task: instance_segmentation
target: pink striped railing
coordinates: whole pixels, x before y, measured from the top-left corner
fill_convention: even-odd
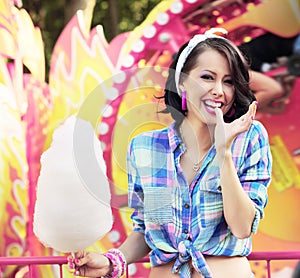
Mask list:
[[[59,267],[59,272],[60,278],[63,278],[63,274],[62,267],[63,265],[67,264],[67,257],[65,256],[49,256],[45,257],[0,257],[0,278],[4,278],[2,272],[2,267],[5,266],[10,266],[14,265],[19,266],[28,266],[29,272],[29,278],[38,278],[33,276],[33,267],[36,265],[58,265]]]
[[[270,278],[271,278],[271,261],[278,260],[300,260],[300,250],[295,250],[297,251],[282,251],[256,252],[252,252],[248,257],[249,260],[254,261],[266,261],[267,265],[267,277]]]
[[[1,268],[4,266],[14,265],[23,266],[28,266],[29,272],[29,278],[37,278],[32,276],[32,270],[34,265],[59,265],[59,277],[63,278],[62,266],[67,264],[67,257],[63,256],[50,256],[48,257],[0,257],[0,278],[2,278],[2,272]],[[271,278],[271,261],[280,260],[300,260],[300,250],[293,251],[280,251],[258,252],[253,252],[247,257],[251,261],[266,261],[267,267],[267,277]],[[149,262],[149,259],[146,257],[136,263],[142,263]],[[128,270],[125,277],[128,278]]]

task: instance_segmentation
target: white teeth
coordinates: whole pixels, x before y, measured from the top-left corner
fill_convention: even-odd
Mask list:
[[[223,104],[219,102],[217,103],[213,101],[207,100],[205,101],[205,105],[209,106],[213,108],[220,108],[222,105]]]

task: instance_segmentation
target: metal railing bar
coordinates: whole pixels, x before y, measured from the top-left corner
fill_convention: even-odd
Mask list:
[[[60,277],[63,278],[63,265],[66,265],[68,262],[66,256],[57,256],[37,257],[34,256],[30,257],[0,257],[0,278],[1,276],[2,266],[13,265],[27,265],[29,268],[29,277],[33,277],[32,274],[33,271],[32,266],[35,265],[58,265],[59,269]],[[270,278],[271,276],[271,269],[270,265],[271,261],[278,260],[300,260],[300,250],[295,250],[291,251],[271,251],[263,252],[261,251],[253,252],[247,257],[251,261],[266,261],[267,265],[267,277]],[[145,257],[140,260],[135,263],[145,263],[149,262],[149,257]],[[128,270],[128,266],[126,270],[126,277],[129,277]]]

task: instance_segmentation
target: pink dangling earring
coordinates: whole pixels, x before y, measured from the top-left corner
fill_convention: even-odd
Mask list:
[[[183,111],[187,111],[187,106],[186,95],[186,91],[183,91],[182,94],[181,99],[182,97],[182,109]]]

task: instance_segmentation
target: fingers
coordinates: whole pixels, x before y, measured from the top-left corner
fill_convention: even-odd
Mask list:
[[[257,108],[257,101],[253,101],[255,102],[252,102],[249,106],[247,113],[240,117],[239,119],[242,123],[246,124],[250,123],[249,124],[254,120],[256,114]]]
[[[244,131],[248,129],[250,126],[255,117],[256,112],[257,108],[257,103],[258,102],[254,101],[249,106],[247,113],[242,116],[238,119],[236,120],[240,125],[241,127]]]
[[[67,257],[68,265],[70,271],[73,272],[75,271],[75,266],[74,259],[72,255],[71,255]]]
[[[255,101],[251,103],[248,110],[249,115],[252,121],[253,120],[254,120],[257,109],[258,102],[256,101]]]
[[[80,251],[76,253],[75,252],[74,260],[74,264],[75,262],[76,266],[81,266],[87,263],[88,263],[89,259],[90,259],[89,256],[89,252],[84,251]]]
[[[78,276],[81,274],[79,270],[80,266],[84,265],[86,262],[86,255],[87,253],[83,250],[82,250],[68,256],[67,261],[68,259],[68,263],[69,271],[75,275],[73,276]]]
[[[84,250],[79,250],[81,251],[73,252],[68,256],[68,259],[71,258],[69,259],[73,258],[73,259],[77,258],[81,258],[85,256],[87,252]]]
[[[221,109],[219,108],[215,108],[216,118],[217,118],[217,122],[222,121],[223,121],[223,114]]]

